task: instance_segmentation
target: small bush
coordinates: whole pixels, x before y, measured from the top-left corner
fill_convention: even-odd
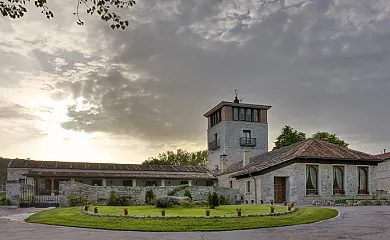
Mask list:
[[[111,190],[110,195],[107,205],[110,206],[129,206],[131,201],[131,197],[129,196],[125,196],[117,197],[116,192]]]
[[[1,197],[0,200],[0,205],[12,205],[12,202],[4,196],[5,197]]]
[[[273,213],[274,213],[275,207],[274,206],[270,206],[270,212]]]
[[[190,198],[192,201],[192,196],[190,191],[187,189],[186,189],[184,193],[184,196]]]
[[[335,202],[337,204],[347,204],[347,199],[336,199]]]
[[[167,197],[161,197],[156,199],[156,207],[161,208],[169,208],[176,204],[178,202],[174,202],[173,198]]]
[[[219,197],[219,204],[221,205],[225,205],[229,203],[229,198],[225,196],[221,195]]]
[[[185,200],[181,200],[180,202],[180,206],[187,208],[191,208],[196,206],[194,202]]]
[[[145,195],[145,203],[148,205],[152,205],[154,203],[156,196],[153,191],[154,190],[148,190]]]
[[[218,206],[219,206],[219,198],[217,193],[215,192],[212,193],[212,195],[209,191],[208,200],[208,204],[209,208],[213,209]]]
[[[176,196],[178,192],[179,192],[187,188],[188,187],[190,186],[187,184],[182,184],[184,185],[180,185],[176,187],[171,191],[166,194],[169,196]]]

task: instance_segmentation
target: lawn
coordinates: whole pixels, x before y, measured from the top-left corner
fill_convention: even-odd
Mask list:
[[[243,215],[248,214],[264,214],[270,212],[270,205],[265,205],[250,204],[246,205],[226,205],[220,206],[215,209],[210,209],[210,216],[225,215],[236,215],[236,209],[241,208]],[[122,207],[102,206],[98,206],[99,213],[112,214],[116,214],[123,215],[123,209],[128,208],[129,215],[154,216],[160,216],[162,209],[151,206],[138,206]],[[204,216],[206,207],[201,207],[185,208],[177,206],[179,207],[170,208],[166,209],[166,215],[169,216]],[[284,207],[275,205],[275,212],[279,212],[287,210],[287,207]],[[93,207],[91,207],[90,211],[93,211]]]
[[[338,212],[333,209],[323,208],[297,207],[295,213],[277,216],[252,217],[236,218],[183,218],[161,219],[139,219],[127,218],[90,216],[82,213],[80,207],[74,207],[70,208],[59,208],[40,212],[29,217],[26,221],[32,223],[37,223],[55,225],[98,229],[115,230],[148,231],[169,231],[174,232],[185,231],[220,231],[246,229],[283,226],[311,223],[335,217]],[[244,210],[245,205],[240,207]]]

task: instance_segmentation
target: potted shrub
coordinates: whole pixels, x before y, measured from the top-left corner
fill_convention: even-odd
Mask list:
[[[127,216],[128,214],[128,209],[126,208],[124,208],[124,215]]]
[[[262,200],[260,200],[260,204],[263,204],[265,202]]]
[[[206,216],[210,216],[210,210],[208,209],[206,209]]]
[[[161,212],[162,216],[165,217],[165,213],[166,213],[164,208]]]
[[[288,210],[290,213],[291,209],[291,205],[288,206]]]
[[[96,206],[94,209],[94,213],[98,213],[98,208]]]
[[[270,203],[272,206],[274,204],[274,200],[271,200]]]
[[[89,210],[89,206],[86,204],[84,207],[84,211],[88,211]]]
[[[287,202],[285,200],[284,205],[285,206],[287,206]]]
[[[291,201],[290,204],[290,205],[293,209],[295,202],[293,201]]]
[[[274,212],[275,207],[274,206],[270,206],[270,211],[272,215]]]
[[[241,217],[241,208],[237,208],[236,212],[237,210],[237,216],[240,217]]]

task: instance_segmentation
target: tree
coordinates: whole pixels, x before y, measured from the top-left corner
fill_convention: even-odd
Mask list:
[[[289,126],[285,126],[284,128],[283,126],[281,133],[277,138],[275,144],[274,150],[283,147],[288,146],[295,143],[305,140],[306,140],[306,134],[302,132],[299,132],[293,128]]]
[[[83,25],[84,23],[79,16],[80,7],[82,6],[86,8],[86,13],[91,15],[96,14],[101,17],[99,18],[106,22],[111,22],[111,29],[125,29],[129,24],[129,20],[122,20],[120,15],[119,15],[112,9],[117,8],[126,8],[131,7],[135,5],[135,0],[77,0],[76,12],[72,13],[77,17],[77,25]],[[27,12],[26,4],[30,3],[32,0],[5,0],[0,2],[0,13],[5,17],[9,17],[13,19],[22,18]],[[48,8],[47,4],[47,0],[33,0],[36,8],[41,8],[41,13],[45,15],[49,19],[53,18],[54,16],[53,12]]]
[[[339,145],[343,147],[348,147],[349,144],[342,140],[338,138],[335,134],[331,134],[327,132],[318,132],[312,135],[313,138],[317,139],[331,143]]]
[[[189,152],[185,150],[179,149],[176,152],[176,153],[172,151],[168,151],[161,153],[156,157],[151,157],[147,160],[146,160],[141,164],[154,165],[180,165],[184,166],[186,165],[199,166],[203,166],[207,164],[207,157],[208,153],[207,150],[200,151],[194,152]]]

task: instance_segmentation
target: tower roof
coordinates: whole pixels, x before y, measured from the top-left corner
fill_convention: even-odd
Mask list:
[[[256,109],[262,109],[267,110],[271,108],[271,106],[265,105],[251,104],[243,103],[239,103],[224,101],[221,102],[206,113],[205,112],[204,117],[208,117],[218,110],[225,106],[240,107]]]

